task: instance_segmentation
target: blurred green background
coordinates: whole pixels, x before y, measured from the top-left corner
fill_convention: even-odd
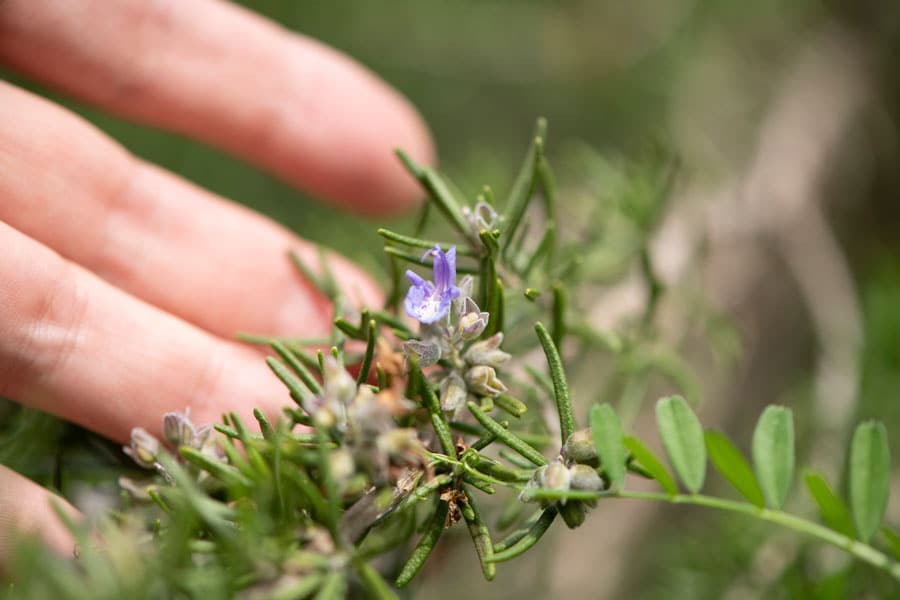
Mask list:
[[[584,165],[578,160],[587,146],[607,155],[630,157],[652,140],[667,139],[680,155],[692,182],[712,187],[744,169],[758,147],[760,127],[798,53],[824,31],[844,30],[870,59],[872,93],[879,107],[877,127],[885,138],[896,136],[900,46],[896,3],[811,0],[761,0],[750,4],[721,0],[666,0],[537,2],[533,0],[414,2],[247,0],[242,5],[346,52],[400,90],[419,108],[434,134],[442,167],[471,197],[487,182],[502,196],[510,185],[537,115],[547,116],[550,126],[548,153],[564,191],[583,189]],[[769,588],[774,597],[846,597],[868,574],[838,562],[837,571],[851,574],[833,586],[807,564],[807,552],[791,550],[789,565],[773,562],[769,572],[759,550],[768,538],[769,529],[682,510],[642,515],[626,545],[608,546],[603,530],[559,533],[543,552],[504,569],[493,586],[481,582],[469,548],[447,546],[437,559],[417,597],[533,597],[688,598],[751,598]],[[873,159],[863,175],[837,173],[823,193],[858,294],[865,325],[854,418],[876,416],[886,420],[895,440],[900,432],[900,223],[896,153],[889,149]],[[332,246],[374,270],[385,268],[375,226],[327,208],[266,174],[199,143],[129,123],[62,100],[136,153],[220,194],[278,219],[305,237]],[[772,380],[763,388],[771,394],[725,416],[723,425],[744,441],[761,402],[792,402],[799,413],[815,410],[810,403],[816,349],[804,309],[783,308],[799,319],[789,324],[791,358],[770,374],[761,366],[752,374]],[[627,556],[618,569],[603,568],[611,555]],[[762,559],[764,577],[750,573]],[[405,217],[395,227],[404,228],[412,218]],[[850,178],[854,195],[846,197]]]

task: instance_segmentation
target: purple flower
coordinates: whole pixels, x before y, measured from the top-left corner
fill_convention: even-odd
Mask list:
[[[406,276],[412,283],[405,299],[405,307],[408,315],[423,323],[428,324],[434,323],[447,315],[450,309],[451,301],[460,295],[460,290],[456,286],[456,246],[451,247],[448,252],[444,253],[438,244],[432,249],[426,252],[422,259],[424,261],[429,254],[433,257],[433,271],[434,283],[425,280],[411,270],[406,270]]]

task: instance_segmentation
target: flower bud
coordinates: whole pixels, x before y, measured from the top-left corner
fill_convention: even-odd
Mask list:
[[[460,297],[463,298],[470,297],[474,289],[474,277],[470,274],[465,274],[459,281],[457,286],[461,292]]]
[[[472,275],[468,274],[459,279],[457,287],[460,291],[459,296],[458,296],[452,300],[451,307],[455,315],[462,315],[465,311],[466,299],[470,297],[474,290],[474,280]]]
[[[181,444],[182,436],[182,422],[185,418],[183,414],[175,412],[164,413],[163,422],[163,431],[165,440],[174,448],[178,448]]]
[[[323,379],[324,395],[327,405],[335,401],[341,405],[346,406],[352,401],[356,394],[357,390],[357,384],[355,380],[333,356],[327,355],[325,358]]]
[[[344,483],[354,475],[355,469],[355,464],[352,454],[348,448],[341,448],[331,451],[329,458],[329,463],[332,477],[338,482]]]
[[[450,412],[455,411],[465,404],[468,394],[464,380],[454,371],[445,377],[440,384],[440,400],[442,410]]]
[[[496,210],[489,204],[483,201],[478,203],[471,209],[468,207],[463,207],[463,214],[472,230],[477,234],[482,230],[492,230],[496,224],[498,217]]]
[[[562,453],[567,461],[582,464],[595,465],[599,464],[597,451],[592,436],[591,430],[586,428],[574,432],[570,435],[563,448]]]
[[[487,366],[478,365],[473,367],[468,370],[465,376],[465,381],[469,390],[477,394],[493,397],[506,392],[508,388],[499,379],[494,368]]]
[[[439,345],[431,341],[415,340],[409,340],[402,345],[407,356],[417,358],[420,367],[426,367],[437,363],[441,356],[441,350]]]
[[[602,480],[594,468],[583,464],[577,464],[569,467],[570,480],[571,488],[576,490],[595,491],[600,491],[604,488]]]
[[[394,427],[394,421],[391,404],[382,400],[388,393],[384,392],[377,397],[370,387],[360,386],[356,396],[348,412],[348,420],[352,432],[360,440],[370,439],[380,433]]]
[[[195,449],[202,449],[207,443],[211,436],[213,429],[212,425],[208,424],[194,429],[194,435],[191,444]]]
[[[415,463],[424,451],[416,430],[412,428],[395,428],[379,435],[376,441],[376,446],[379,451],[385,453],[394,464],[411,463]]]
[[[141,427],[132,429],[130,446],[123,448],[124,452],[134,460],[140,466],[146,468],[155,468],[155,466],[160,449],[160,441]]]
[[[206,425],[197,429],[192,423],[189,418],[189,410],[184,413],[174,412],[165,413],[163,419],[163,428],[164,438],[169,445],[176,449],[182,445],[189,446],[200,449],[208,439],[211,429],[211,425]]]
[[[224,445],[224,435],[217,431],[211,425],[205,425],[197,430],[197,438],[194,440],[200,443],[194,447],[205,455],[220,461],[225,461],[226,455]]]
[[[558,461],[554,461],[546,465],[542,471],[540,477],[540,483],[542,488],[550,490],[566,491],[570,488],[571,478],[569,469],[562,463]]]
[[[486,340],[477,342],[470,347],[464,355],[464,359],[471,365],[483,365],[495,368],[499,367],[510,359],[511,355],[499,349],[503,339],[503,332],[498,332]]]
[[[489,320],[489,313],[481,311],[475,302],[470,298],[466,296],[457,327],[457,335],[462,339],[466,341],[477,338],[485,329]]]
[[[343,425],[343,422],[339,420],[338,416],[330,405],[324,404],[312,415],[316,427],[329,428],[339,425]]]

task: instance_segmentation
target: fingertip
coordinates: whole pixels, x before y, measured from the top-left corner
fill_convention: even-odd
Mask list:
[[[321,292],[311,292],[312,282],[307,286],[296,286],[282,304],[276,326],[276,333],[288,337],[301,335],[308,336],[325,335],[330,332],[333,318],[333,309]],[[338,288],[344,295],[352,306],[358,308],[376,308],[381,306],[384,300],[384,292],[373,277],[347,258],[329,250],[324,257]],[[318,251],[313,245],[300,241],[295,243],[294,250],[299,260],[310,267],[317,276],[322,277],[321,269],[313,268],[321,263]]]
[[[385,169],[387,184],[384,194],[375,200],[383,209],[382,214],[396,214],[418,206],[423,199],[424,193],[419,183],[396,156],[396,150],[402,150],[418,164],[432,166],[437,162],[435,144],[423,117],[405,98],[399,97],[401,105],[398,110],[398,134],[385,154],[390,164]]]
[[[330,172],[325,192],[340,204],[361,215],[370,217],[398,215],[419,205],[425,196],[421,186],[396,156],[396,150],[401,149],[418,164],[433,165],[436,161],[436,151],[431,134],[424,119],[407,98],[372,75],[368,89],[369,97],[365,102],[366,109],[356,112],[351,130],[346,132],[345,143],[332,146],[325,151],[335,151],[334,159],[338,164],[322,170],[323,175]]]

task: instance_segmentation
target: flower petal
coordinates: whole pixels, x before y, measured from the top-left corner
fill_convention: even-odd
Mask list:
[[[430,286],[430,283],[425,280],[420,276],[416,273],[411,270],[407,270],[405,274],[408,279],[410,280],[414,287]]]

